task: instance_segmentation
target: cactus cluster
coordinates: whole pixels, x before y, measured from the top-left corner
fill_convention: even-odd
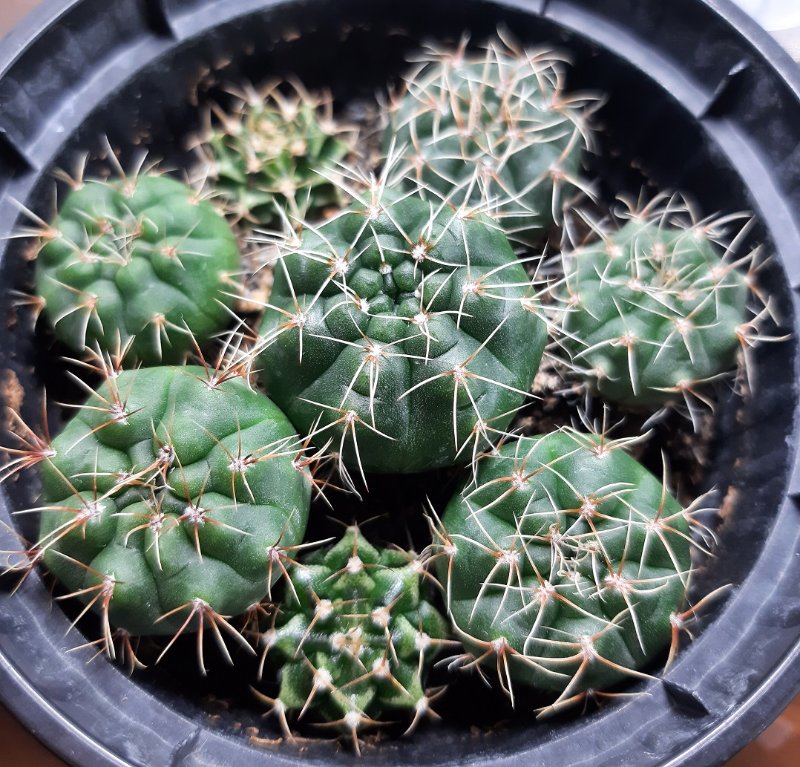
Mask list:
[[[309,93],[297,80],[287,84],[274,82],[261,89],[248,87],[233,94],[235,103],[228,112],[216,107],[209,113],[208,124],[200,146],[214,190],[228,213],[236,220],[265,227],[277,226],[285,215],[295,222],[304,217],[317,218],[325,208],[339,203],[339,190],[326,176],[353,151],[354,130],[334,120],[330,95]]]
[[[545,329],[528,275],[493,218],[443,199],[424,199],[416,192],[401,192],[390,162],[380,179],[372,179],[367,190],[353,193],[351,205],[328,222],[282,240],[270,302],[265,308],[260,337],[262,378],[270,395],[299,429],[332,441],[345,463],[364,472],[415,472],[448,465],[490,446],[525,400],[545,346]]]
[[[709,399],[702,385],[730,372],[739,351],[756,341],[761,313],[748,320],[755,283],[755,261],[737,255],[748,230],[726,243],[731,216],[699,219],[675,197],[628,209],[615,225],[568,226],[560,259],[547,259],[530,245],[552,235],[568,196],[589,189],[581,178],[595,97],[565,92],[566,57],[496,39],[481,51],[428,49],[383,114],[386,156],[381,167],[347,168],[355,136],[335,120],[331,98],[311,95],[298,83],[241,90],[231,113],[213,108],[201,148],[210,172],[210,190],[201,194],[155,171],[75,182],[56,219],[38,228],[37,288],[56,335],[77,353],[78,381],[88,396],[54,439],[12,418],[19,442],[0,471],[0,483],[36,466],[42,479],[39,519],[39,537],[13,568],[25,578],[40,562],[56,577],[64,594],[99,616],[103,630],[95,645],[140,667],[130,637],[155,636],[165,654],[183,634],[196,634],[200,671],[205,674],[204,637],[211,634],[225,660],[233,660],[226,640],[260,657],[256,695],[277,719],[287,740],[305,720],[328,728],[360,750],[362,734],[381,725],[434,718],[428,674],[438,650],[460,643],[465,651],[441,662],[443,676],[455,668],[473,669],[517,703],[519,689],[531,689],[551,714],[628,679],[647,678],[660,659],[674,656],[677,634],[697,608],[685,608],[693,554],[705,551],[704,529],[666,486],[625,451],[641,434],[619,437],[565,426],[572,413],[547,434],[533,407],[524,414],[550,331],[560,360],[623,410],[652,411],[681,399]],[[367,541],[355,524],[336,543],[307,541],[322,524],[310,500],[314,489],[341,519],[340,492],[361,503],[371,473],[406,474],[445,470],[414,481],[460,488],[444,508],[431,505],[429,536],[415,542],[421,555]],[[240,233],[266,248],[246,255],[275,278],[260,317],[236,317],[233,276],[241,269],[236,236],[207,198],[218,197]],[[418,534],[417,526],[392,518],[396,541]],[[223,347],[215,367],[203,358],[215,344]]]
[[[404,146],[409,179],[459,203],[482,204],[485,210],[496,216],[510,237],[527,241],[542,239],[551,223],[560,219],[561,204],[578,190],[588,189],[581,177],[582,159],[592,140],[588,120],[596,98],[565,93],[566,61],[562,55],[549,50],[524,50],[511,43],[492,41],[483,53],[467,51],[466,40],[456,49],[431,49],[421,56],[390,105],[385,143],[388,148],[393,142]]]
[[[726,219],[692,220],[688,207],[676,200],[657,198],[639,210],[632,205],[618,227],[608,229],[595,224],[589,243],[563,252],[563,277],[554,290],[561,307],[560,337],[566,359],[589,379],[595,389],[609,400],[637,408],[652,408],[677,399],[691,408],[695,397],[703,397],[702,386],[735,368],[738,349],[746,345],[754,329],[748,309],[753,276],[738,270],[751,258],[737,259],[735,252],[722,246]]]
[[[527,686],[552,696],[551,709],[582,698],[588,689],[606,689],[625,678],[648,676],[640,670],[660,654],[672,637],[673,620],[684,600],[690,571],[691,513],[681,507],[656,478],[624,451],[625,442],[566,429],[535,438],[522,438],[481,459],[475,477],[449,502],[430,551],[446,590],[448,611],[469,655],[461,662],[494,668],[504,691],[513,699],[515,685]]]
[[[153,171],[116,178],[76,180],[56,219],[42,230],[36,268],[36,286],[57,337],[74,351],[80,353],[87,347],[109,350],[129,347],[127,360],[150,365],[181,362],[195,342],[204,343],[228,323],[234,279],[240,268],[238,245],[226,221],[190,187]]]
[[[280,694],[274,699],[263,697],[279,720],[287,737],[292,737],[287,716],[322,719],[350,737],[358,751],[358,735],[387,715],[406,714],[412,731],[420,719],[432,716],[431,699],[436,693],[426,692],[425,677],[430,660],[447,640],[450,627],[425,595],[425,575],[421,562],[412,555],[396,549],[378,549],[366,541],[357,527],[351,526],[334,546],[313,552],[291,566],[287,574],[289,583],[275,623],[258,637],[268,661],[280,661],[281,675]]]

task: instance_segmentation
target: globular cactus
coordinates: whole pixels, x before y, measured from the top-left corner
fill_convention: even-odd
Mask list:
[[[327,207],[339,203],[339,190],[323,173],[335,173],[335,166],[353,152],[355,129],[334,119],[330,95],[309,93],[299,82],[291,82],[289,93],[283,83],[272,83],[260,90],[250,87],[234,94],[236,102],[230,113],[214,107],[200,146],[212,187],[234,219],[268,227],[280,224],[283,214],[295,221],[304,215],[314,219]]]
[[[703,398],[702,385],[730,372],[736,365],[738,349],[748,347],[755,337],[758,324],[747,311],[754,282],[753,270],[747,273],[736,268],[751,263],[750,254],[737,260],[734,250],[720,247],[727,219],[693,219],[684,203],[676,198],[657,198],[641,209],[631,206],[619,228],[607,230],[597,223],[587,244],[563,252],[564,279],[554,289],[562,312],[560,335],[564,355],[604,398],[637,408],[656,408],[670,401],[685,402],[692,413],[694,398]]]
[[[77,179],[56,220],[41,229],[36,271],[37,291],[44,300],[45,310],[58,338],[77,353],[88,347],[110,351],[128,345],[127,362],[149,365],[181,361],[196,342],[202,344],[226,326],[240,260],[236,240],[226,221],[192,189],[176,180],[150,172],[110,179]]]
[[[267,660],[280,665],[280,691],[275,700],[259,694],[278,718],[286,736],[292,738],[288,718],[307,715],[351,737],[354,747],[359,750],[359,734],[383,721],[405,715],[410,721],[409,731],[424,717],[436,717],[430,706],[438,691],[426,691],[425,679],[432,657],[447,643],[448,624],[426,597],[425,573],[419,559],[398,549],[378,549],[365,540],[357,527],[349,527],[342,539],[328,548],[315,551],[289,567],[285,596],[275,624],[259,636]]]
[[[328,439],[346,464],[368,472],[415,472],[462,462],[497,439],[525,399],[542,355],[546,324],[537,316],[538,304],[525,269],[492,219],[471,209],[401,191],[389,163],[380,179],[372,179],[365,192],[354,192],[351,206],[320,227],[309,226],[301,237],[291,236],[280,243],[272,293],[260,331],[262,377],[269,393],[299,429],[317,439]]]
[[[466,40],[457,49],[430,49],[417,59],[418,63],[407,76],[403,90],[389,103],[385,147],[394,142],[404,146],[410,177],[456,202],[482,203],[487,211],[497,216],[508,236],[525,241],[541,239],[552,222],[559,220],[562,202],[576,191],[589,188],[580,178],[582,159],[590,143],[589,117],[596,99],[586,95],[569,95],[564,92],[566,61],[562,55],[549,50],[524,50],[513,44],[494,39],[483,52],[466,51]]]
[[[535,438],[521,438],[480,459],[476,476],[449,503],[429,552],[446,589],[448,610],[455,628],[470,655],[459,660],[466,666],[492,668],[513,704],[515,686],[534,688],[552,701],[548,713],[626,679],[647,677],[643,670],[665,650],[676,634],[690,573],[692,511],[683,509],[660,481],[624,451],[625,441],[565,429]]]
[[[102,646],[113,657],[115,638],[123,637],[130,652],[129,636],[173,635],[164,653],[182,633],[198,632],[199,666],[204,674],[203,631],[210,630],[229,660],[223,635],[252,650],[228,619],[244,613],[267,596],[291,550],[303,540],[312,487],[301,443],[287,419],[265,396],[251,389],[235,366],[212,368],[200,366],[146,368],[123,372],[108,365],[105,380],[51,444],[28,430],[23,434],[29,448],[5,474],[38,463],[41,469],[42,488],[40,505],[28,511],[40,514],[40,535],[22,570],[42,561],[69,593],[100,615],[103,628]]]

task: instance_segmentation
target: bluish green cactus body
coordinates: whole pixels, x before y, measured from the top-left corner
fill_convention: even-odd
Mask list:
[[[494,41],[483,53],[466,52],[463,47],[450,51],[435,51],[422,57],[420,64],[407,76],[403,92],[391,103],[384,145],[387,152],[393,143],[404,148],[409,179],[456,201],[479,205],[496,216],[509,236],[525,240],[540,239],[554,220],[560,219],[561,202],[583,184],[580,179],[582,159],[590,138],[587,117],[592,98],[567,96],[564,92],[565,61],[551,51],[523,51]]]
[[[563,346],[575,367],[585,372],[600,394],[614,401],[638,408],[651,408],[693,394],[702,384],[734,369],[746,330],[749,289],[746,276],[724,260],[704,225],[678,226],[660,216],[632,218],[618,230],[564,255],[565,279],[558,292],[564,310],[562,325]]]

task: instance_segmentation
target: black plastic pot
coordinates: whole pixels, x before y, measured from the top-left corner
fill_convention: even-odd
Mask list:
[[[21,225],[13,199],[46,214],[52,198],[52,168],[71,167],[78,150],[97,148],[102,133],[122,148],[144,143],[176,165],[185,163],[185,139],[198,123],[191,95],[218,81],[296,74],[310,85],[328,85],[340,101],[371,97],[403,69],[404,55],[426,38],[457,39],[465,29],[480,39],[504,22],[525,43],[551,42],[571,49],[575,60],[573,84],[609,94],[601,114],[603,159],[596,162],[605,194],[638,190],[643,179],[691,193],[705,211],[753,209],[761,222],[755,235],[775,256],[761,278],[791,341],[761,347],[756,354],[756,391],[743,400],[733,395],[720,405],[714,460],[708,479],[726,499],[717,525],[718,555],[697,574],[698,594],[728,582],[734,587],[661,682],[637,686],[649,695],[607,706],[599,712],[540,723],[529,718],[481,735],[458,723],[423,728],[411,739],[386,741],[366,750],[362,764],[631,765],[719,765],[766,726],[800,689],[800,474],[795,463],[798,434],[798,288],[800,284],[800,74],[788,57],[753,23],[724,0],[494,0],[335,0],[50,0],[0,46],[0,239]],[[354,756],[323,743],[303,753],[290,746],[270,746],[247,739],[247,726],[258,724],[257,711],[244,708],[211,717],[171,677],[149,672],[130,679],[120,669],[101,660],[87,666],[85,653],[65,653],[81,641],[76,633],[64,638],[69,620],[52,602],[38,575],[33,575],[14,598],[0,593],[0,698],[31,730],[61,756],[79,767],[111,766],[168,767],[353,762]],[[26,392],[24,415],[36,421],[38,392],[52,370],[21,318],[0,329],[0,363],[5,397],[12,393],[11,370]],[[2,239],[2,317],[14,317],[10,290],[25,288],[31,274],[22,243]],[[0,497],[0,520],[13,525],[9,511],[32,503],[36,484],[28,479],[7,486]],[[0,550],[19,545],[0,531]]]

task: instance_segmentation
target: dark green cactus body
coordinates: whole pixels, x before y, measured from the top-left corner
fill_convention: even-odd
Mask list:
[[[273,570],[270,559],[275,548],[299,543],[305,531],[310,499],[310,480],[294,464],[299,442],[288,420],[265,396],[250,389],[242,379],[215,380],[211,371],[198,367],[127,370],[105,383],[53,441],[54,457],[42,464],[42,511],[39,548],[45,550],[44,563],[72,593],[82,592],[85,602],[94,599],[95,610],[104,612],[111,624],[132,634],[174,634],[193,610],[203,619],[203,609],[227,617],[240,614],[265,597]]]
[[[294,95],[284,95],[273,85],[261,93],[251,90],[244,94],[241,103],[229,113],[218,112],[214,127],[205,138],[205,153],[210,163],[213,185],[231,216],[264,226],[280,225],[282,209],[294,220],[303,215],[313,218],[319,216],[323,209],[339,202],[340,194],[335,185],[321,173],[334,172],[336,164],[344,160],[352,149],[352,130],[339,125],[333,118],[330,99],[315,97],[301,89]]]
[[[452,620],[467,649],[500,673],[501,683],[510,692],[514,683],[560,694],[560,701],[588,689],[602,689],[638,672],[667,647],[672,635],[672,617],[684,599],[690,566],[689,517],[655,477],[614,443],[599,436],[566,430],[510,443],[480,461],[475,481],[452,499],[443,518],[439,542],[434,546]]]
[[[747,320],[748,285],[745,276],[721,258],[719,250],[702,226],[678,227],[661,219],[634,219],[596,243],[587,245],[564,255],[565,280],[559,294],[565,309],[563,319],[563,344],[576,368],[586,372],[601,394],[612,400],[636,407],[655,407],[693,392],[700,384],[735,368],[737,352],[743,343],[739,333]]]
[[[513,410],[521,406],[538,367],[545,340],[545,325],[536,315],[528,278],[503,234],[489,218],[440,203],[438,208],[414,195],[397,198],[386,196],[358,201],[340,215],[283,247],[271,297],[260,331],[265,348],[260,361],[267,390],[302,432],[315,431],[317,441],[330,439],[347,463],[378,472],[415,472],[470,460],[472,439],[483,448],[510,422]]]
[[[79,353],[86,347],[115,350],[135,337],[126,361],[153,364],[180,361],[193,346],[192,336],[201,344],[227,325],[232,298],[225,294],[235,286],[231,279],[239,269],[239,250],[229,226],[208,202],[198,200],[193,189],[165,176],[145,175],[135,178],[105,181],[88,180],[69,194],[60,213],[44,237],[37,264],[37,290],[45,301],[46,311],[59,339]]]
[[[448,633],[447,622],[425,598],[425,581],[419,561],[400,550],[375,548],[364,539],[357,528],[351,526],[341,540],[329,548],[312,553],[291,568],[284,601],[281,606],[276,626],[261,636],[271,658],[281,662],[281,690],[274,704],[279,715],[307,710],[313,719],[334,723],[345,733],[355,732],[384,716],[394,720],[399,712],[405,712],[415,719],[427,713],[428,698],[425,692],[425,678],[430,661]]]
[[[496,216],[508,234],[528,241],[540,237],[559,215],[562,199],[581,185],[579,177],[588,135],[587,110],[590,99],[566,97],[563,92],[564,62],[551,52],[511,50],[496,42],[483,53],[465,53],[464,49],[430,54],[408,77],[402,95],[392,103],[383,147],[388,151],[392,143],[404,148],[404,156],[409,164],[409,177],[458,202],[481,203]]]

